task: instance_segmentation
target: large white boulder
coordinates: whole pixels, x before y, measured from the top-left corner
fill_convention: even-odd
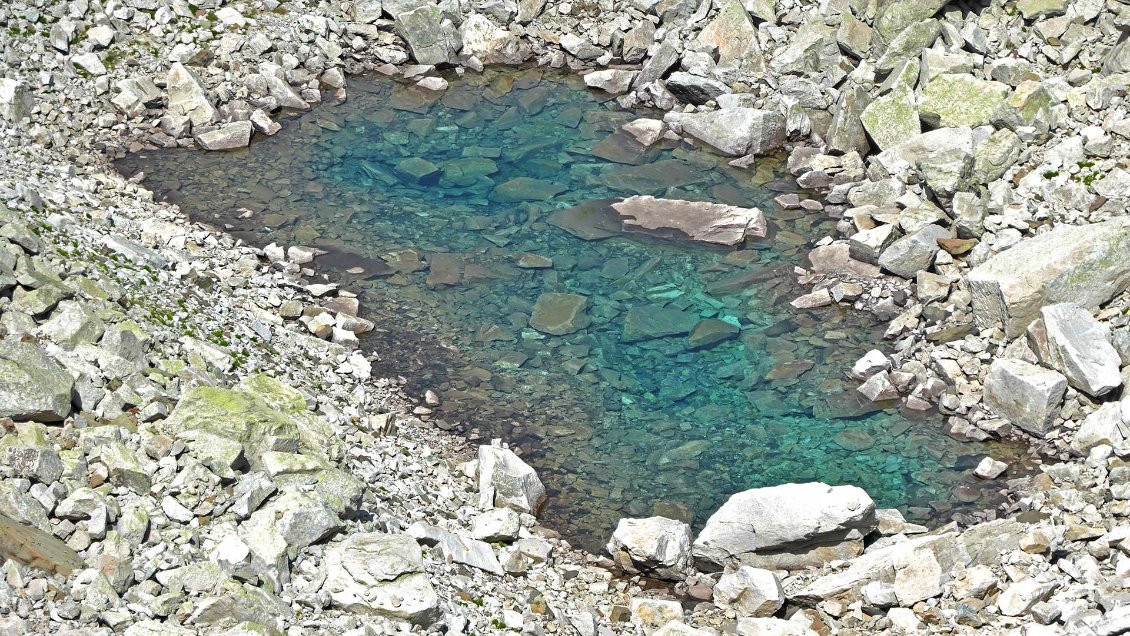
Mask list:
[[[28,116],[32,103],[31,97],[27,89],[27,85],[23,81],[9,78],[0,78],[0,119],[15,123]]]
[[[1130,438],[1130,398],[1125,398],[1121,401],[1106,403],[1085,418],[1073,437],[1070,446],[1073,452],[1086,456],[1092,448],[1104,444],[1109,445],[1117,449],[1125,449]]]
[[[1094,309],[1130,285],[1130,260],[1125,255],[1130,252],[1130,218],[1121,217],[1101,223],[1079,226],[1062,226],[1024,241],[994,256],[971,270],[968,276],[975,321],[980,327],[988,327],[998,322],[1003,323],[1008,337],[1019,335],[1036,316],[1042,306],[1062,302],[1072,302],[1084,308]]]
[[[1047,363],[1064,373],[1070,385],[1094,397],[1105,395],[1122,384],[1120,372],[1121,362],[1119,355],[1111,343],[1111,333],[1109,328],[1096,320],[1089,311],[1071,303],[1062,303],[1043,307],[1040,311],[1045,336],[1048,358]]]
[[[692,565],[690,526],[684,522],[657,516],[643,519],[621,518],[606,549],[626,572],[642,574],[668,580],[682,580]]]
[[[693,553],[699,566],[705,569],[720,569],[729,564],[756,566],[771,560],[774,554],[808,553],[810,557],[820,558],[820,554],[812,555],[811,550],[859,540],[876,527],[875,504],[865,491],[855,486],[832,486],[817,482],[751,489],[734,495],[710,517],[693,545]],[[775,561],[779,565],[787,565],[786,561]]]

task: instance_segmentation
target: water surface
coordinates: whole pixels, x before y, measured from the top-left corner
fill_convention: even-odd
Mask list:
[[[146,173],[145,185],[198,220],[223,224],[256,244],[315,245],[331,252],[317,262],[362,296],[363,311],[381,327],[362,344],[380,356],[378,371],[408,377],[410,392],[433,389],[444,399],[432,419],[477,441],[501,436],[519,449],[538,470],[551,495],[542,520],[581,546],[599,550],[620,516],[666,515],[700,523],[732,493],[747,488],[813,480],[862,486],[882,506],[899,508],[913,520],[939,519],[957,510],[988,505],[1001,484],[975,481],[969,470],[985,452],[1007,459],[1020,455],[1014,446],[957,442],[942,434],[940,416],[907,417],[861,405],[852,382],[841,375],[857,357],[880,343],[881,328],[868,317],[838,306],[796,313],[787,302],[802,292],[791,271],[818,238],[833,234],[835,220],[820,212],[777,209],[771,199],[792,188],[779,158],[760,159],[750,168],[731,167],[725,158],[669,141],[646,149],[618,130],[623,123],[654,113],[622,111],[572,78],[526,71],[490,71],[453,80],[447,92],[432,93],[382,78],[354,78],[347,103],[326,105],[289,122],[282,133],[237,153],[148,150],[119,161],[123,174]],[[561,208],[635,194],[759,206],[769,217],[772,236],[735,251],[636,235],[585,240],[547,222]],[[669,312],[680,321],[713,319],[740,327],[737,335],[708,348],[693,348],[685,333],[641,340],[623,338],[626,316],[632,311]],[[527,326],[534,302],[546,292],[571,292],[588,297],[591,325],[573,334],[552,337]]]

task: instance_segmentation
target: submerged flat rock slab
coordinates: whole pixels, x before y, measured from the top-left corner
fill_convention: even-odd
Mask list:
[[[689,334],[699,321],[699,317],[696,313],[667,307],[645,305],[633,307],[626,316],[621,338],[622,342],[635,342],[663,337]]]
[[[736,245],[751,237],[761,238],[767,234],[766,222],[763,214],[758,208],[743,208],[731,205],[660,198],[646,195],[634,196],[612,205],[613,209],[622,216],[625,230],[636,228],[667,237],[685,237],[692,240],[729,246]]]
[[[591,321],[585,312],[588,305],[588,298],[582,295],[565,293],[544,293],[539,296],[535,304],[529,323],[531,327],[541,332],[559,336],[573,333],[588,326]]]
[[[1026,240],[994,256],[972,270],[968,277],[976,324],[984,328],[1001,321],[1009,338],[1019,335],[1035,317],[1041,306],[1061,302],[1071,302],[1088,309],[1094,309],[1125,288],[1130,281],[1130,260],[1125,257],[1130,251],[1130,218],[1118,218],[1107,222],[1082,226],[1064,226]]]
[[[574,206],[554,211],[547,219],[547,223],[584,240],[601,240],[618,234],[618,223],[615,212],[611,208],[612,199],[604,199],[583,202]]]

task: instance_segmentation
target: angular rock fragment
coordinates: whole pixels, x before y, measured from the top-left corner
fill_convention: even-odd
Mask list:
[[[375,533],[350,534],[344,541],[329,548],[326,554],[326,578],[322,589],[329,594],[334,605],[348,611],[377,614],[409,621],[415,624],[428,625],[440,616],[439,599],[424,571],[422,552],[416,541],[409,536]]]
[[[624,518],[620,520],[606,548],[618,565],[627,572],[641,574],[667,580],[682,580],[692,565],[690,525],[682,522],[662,517],[651,517],[640,519]]]
[[[1002,358],[994,360],[984,381],[984,404],[994,413],[1005,418],[1024,430],[1037,435],[1042,435],[1050,429],[1067,387],[1067,380],[1062,374],[1019,360]]]
[[[517,456],[513,451],[494,446],[483,445],[478,448],[478,484],[480,496],[485,497],[490,504],[497,507],[507,507],[517,511],[536,514],[547,498],[545,488],[534,470]]]

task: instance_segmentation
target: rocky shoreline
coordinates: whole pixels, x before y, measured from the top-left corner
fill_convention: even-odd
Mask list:
[[[471,6],[366,0],[351,3],[38,0],[0,6],[0,155],[1,414],[4,422],[0,531],[6,577],[0,587],[0,624],[6,633],[263,634],[446,632],[737,634],[884,633],[1116,634],[1128,631],[1126,422],[1118,399],[1129,354],[1125,206],[1130,193],[1125,72],[1130,71],[1126,4],[1027,0],[970,7],[935,2],[811,3],[645,1],[617,8],[609,3],[485,2]],[[526,62],[576,69],[627,107],[644,104],[669,111],[663,122],[639,124],[639,134],[679,134],[747,164],[788,144],[790,170],[840,222],[840,236],[819,240],[799,278],[814,289],[793,302],[798,309],[843,301],[888,321],[892,352],[871,352],[850,370],[869,400],[901,399],[909,410],[940,409],[953,437],[1026,436],[1046,461],[1038,477],[1010,482],[1012,504],[930,530],[909,524],[849,486],[791,485],[737,493],[693,540],[687,525],[660,518],[624,520],[609,544],[616,563],[574,551],[535,521],[544,492],[529,467],[503,446],[481,446],[473,462],[457,461],[452,440],[410,415],[442,395],[409,402],[355,347],[367,329],[352,293],[317,280],[315,251],[299,246],[260,251],[186,218],[110,168],[109,157],[150,145],[233,149],[281,128],[271,117],[348,95],[347,74],[368,70],[419,78],[423,90],[444,90],[432,64],[456,65],[457,73]],[[637,578],[614,578],[610,568],[673,580],[682,604]],[[976,474],[994,479],[1009,468],[986,457]]]

